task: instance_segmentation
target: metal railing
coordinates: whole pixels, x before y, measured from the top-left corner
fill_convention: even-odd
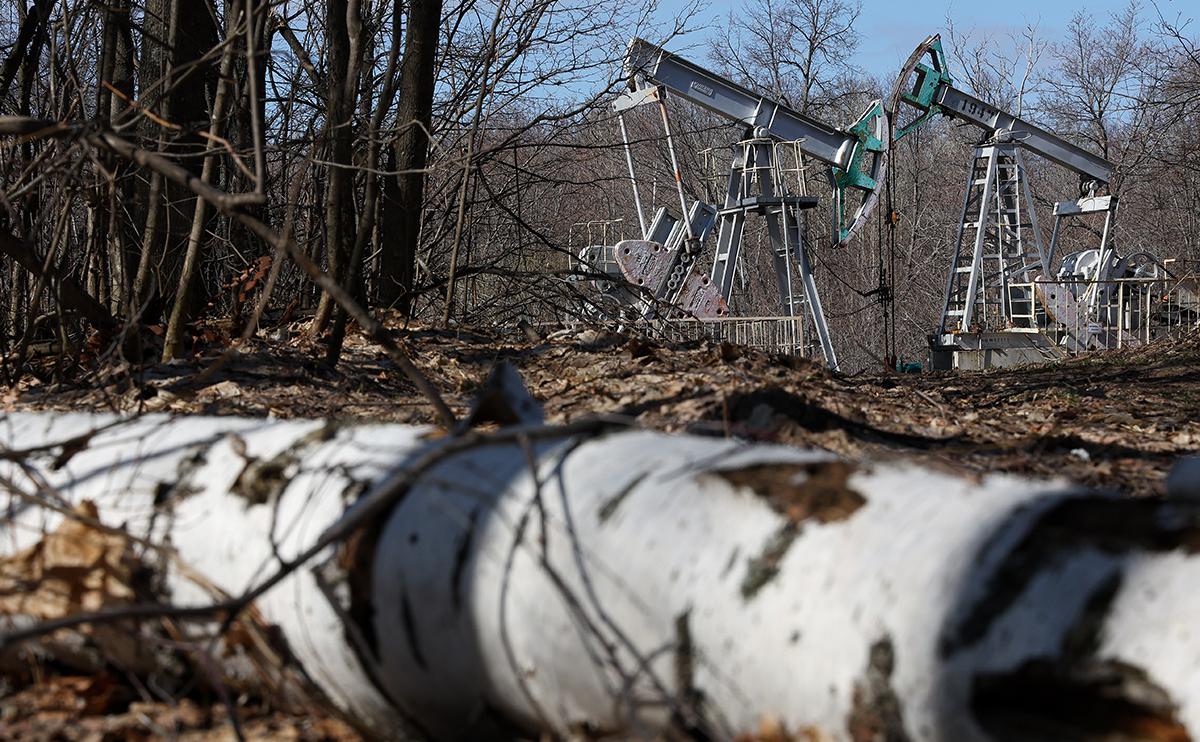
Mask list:
[[[1200,326],[1200,281],[1194,274],[1180,278],[1134,278],[1099,281],[1075,280],[1059,281],[1039,280],[1022,284],[1010,284],[1010,292],[1024,296],[1024,307],[1032,307],[1032,313],[1014,317],[1016,329],[1038,330],[1072,354],[1143,345],[1161,339],[1176,337]]]
[[[582,270],[595,270],[597,266],[585,266],[579,258],[579,250],[591,246],[608,246],[608,256],[611,257],[611,247],[626,237],[624,218],[616,218],[573,223],[568,230],[567,253],[567,271],[572,272]]]
[[[733,317],[706,319],[691,318],[656,320],[632,325],[628,329],[635,332],[642,328],[651,335],[675,342],[705,340],[730,343],[772,353],[813,358],[816,352],[815,346],[806,340],[803,317],[778,316],[774,317]]]

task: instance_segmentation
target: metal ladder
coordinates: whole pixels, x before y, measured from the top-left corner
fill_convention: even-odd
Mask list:
[[[1042,265],[1042,248],[1032,203],[1025,180],[1020,151],[1014,142],[980,145],[975,150],[965,193],[963,209],[939,328],[941,333],[969,332],[976,329],[993,330],[1007,329],[1026,317],[1026,313],[1014,317],[1010,283],[1024,279],[1026,273]]]
[[[727,302],[731,294],[744,232],[746,212],[743,196],[751,191],[751,178],[747,176],[747,168],[753,174],[756,149],[744,141],[741,147],[735,150],[731,164],[726,193],[722,206],[718,211],[718,237],[710,279],[718,288]]]
[[[1009,284],[1007,288],[1007,294],[1011,325],[1016,328],[1036,330],[1039,326],[1037,311],[1036,299],[1033,284],[1029,283],[1014,283]]]

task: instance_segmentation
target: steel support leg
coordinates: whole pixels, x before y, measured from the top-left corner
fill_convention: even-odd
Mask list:
[[[813,323],[819,338],[827,365],[831,370],[838,371],[839,367],[835,351],[832,345],[823,310],[804,245],[799,245],[796,254],[800,275],[804,288],[806,300]]]
[[[963,303],[963,312],[960,327],[965,332],[970,330],[976,299],[983,271],[982,259],[987,228],[988,213],[996,175],[998,152],[997,147],[990,147],[986,179],[982,195],[970,274],[966,293]]]

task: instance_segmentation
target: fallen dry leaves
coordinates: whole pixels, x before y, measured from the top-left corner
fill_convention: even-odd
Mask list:
[[[553,423],[598,412],[630,415],[647,427],[819,447],[850,457],[903,456],[954,468],[1067,477],[1084,483],[1139,494],[1158,492],[1172,461],[1200,447],[1200,337],[1034,367],[973,373],[883,374],[836,378],[812,361],[774,356],[730,345],[701,342],[671,346],[592,330],[561,332],[541,343],[484,330],[439,331],[409,327],[405,339],[417,363],[461,415],[493,364],[504,358],[516,366]],[[19,408],[157,410],[187,413],[353,418],[406,423],[433,423],[432,410],[377,348],[359,334],[349,336],[343,362],[333,369],[321,363],[322,349],[299,341],[256,341],[204,386],[193,387],[188,380],[213,359],[112,371],[101,385],[31,385],[12,406]]]
[[[114,742],[128,740],[134,742],[169,739],[190,742],[216,740],[232,742],[238,738],[226,707],[218,703],[199,704],[189,699],[174,701],[150,701],[131,698],[126,684],[105,673],[89,676],[53,676],[0,699],[0,740],[21,740],[25,742]],[[237,709],[240,727],[246,740],[281,742],[358,742],[362,737],[345,723],[329,716],[286,714],[259,706],[243,705]]]
[[[91,525],[99,523],[94,503],[85,500],[74,510],[77,518],[64,520],[57,529],[43,536],[37,544],[0,560],[0,615],[50,619],[133,603],[136,597],[132,584],[140,565],[128,538],[120,534],[99,529]],[[89,650],[120,668],[132,671],[143,671],[154,667],[154,657],[137,633],[126,627],[110,626],[84,626],[80,630],[90,641]]]
[[[140,627],[115,624],[84,625],[0,652],[0,739],[63,740],[237,739],[224,704],[201,710],[192,700],[165,695],[163,685],[170,668],[178,669],[181,659],[195,654],[170,652],[171,643],[151,636]],[[145,570],[129,539],[117,530],[99,527],[101,518],[93,502],[84,501],[55,529],[43,535],[37,543],[0,560],[0,616],[22,623],[121,607],[144,599],[134,585]],[[225,687],[239,700],[237,712],[245,738],[267,740],[328,740],[339,742],[361,739],[349,726],[312,704],[289,703],[290,712],[256,705],[231,682]],[[225,654],[237,651],[259,661],[262,654],[259,625],[244,619],[234,623],[226,635]],[[290,697],[278,692],[280,702]],[[310,713],[295,713],[300,706]]]

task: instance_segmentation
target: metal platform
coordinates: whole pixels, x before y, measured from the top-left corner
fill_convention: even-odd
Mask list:
[[[1020,325],[995,331],[953,332],[930,335],[930,370],[974,370],[1049,362],[1076,355],[1140,346],[1159,340],[1174,338],[1200,328],[1200,278],[1190,275],[1182,277],[1138,278],[1071,282],[1039,280],[1010,286],[1021,298],[1021,312],[1013,316]]]

